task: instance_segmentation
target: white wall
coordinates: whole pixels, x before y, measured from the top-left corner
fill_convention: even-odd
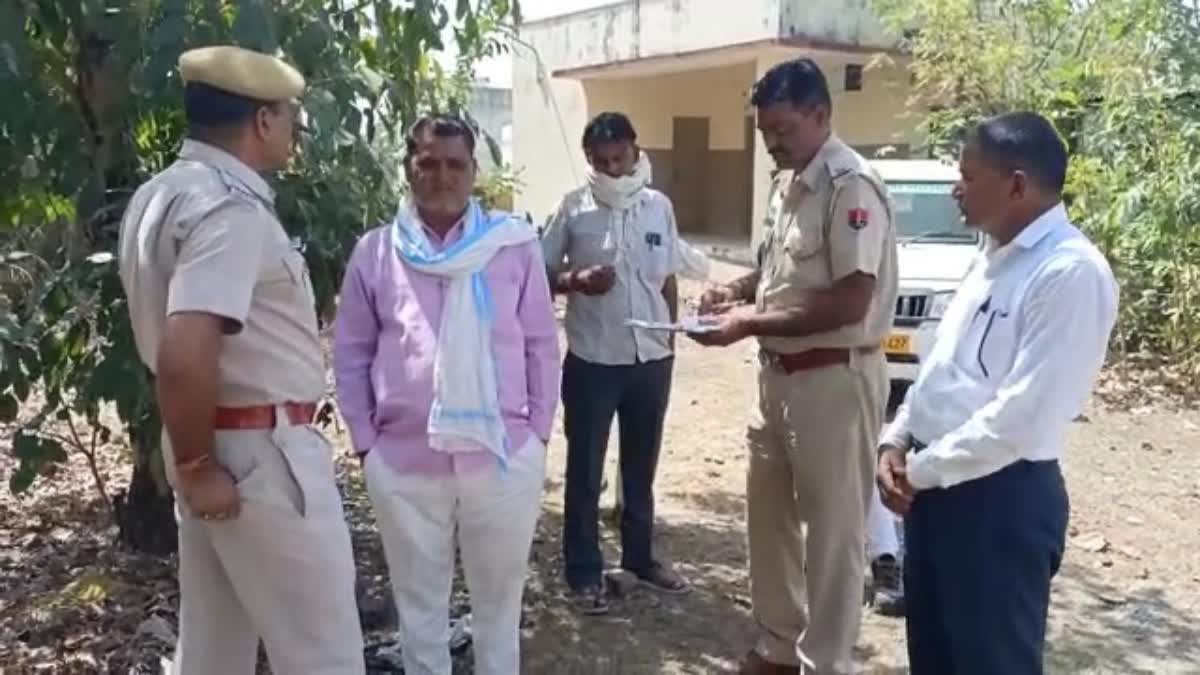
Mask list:
[[[672,134],[671,119],[676,116],[709,116],[712,149],[741,149],[750,85],[773,64],[810,52],[827,72],[834,95],[835,123],[840,134],[851,144],[911,143],[916,119],[904,115],[909,78],[901,65],[864,73],[864,92],[842,92],[842,66],[847,62],[866,64],[872,57],[859,51],[837,50],[836,45],[890,45],[865,0],[634,0],[522,25],[521,38],[527,45],[513,48],[513,163],[523,169],[524,188],[516,201],[517,210],[529,210],[536,219],[545,219],[563,193],[579,185],[587,173],[579,141],[588,117],[604,109],[622,110],[633,117],[645,147],[670,148]],[[772,159],[756,140],[753,222],[756,233],[762,225]],[[739,68],[711,68],[721,49],[749,43],[760,46],[741,49],[736,58],[745,63]],[[585,81],[552,77],[552,72],[607,65],[606,73]],[[804,41],[826,49],[772,46],[782,38]],[[674,72],[646,77],[647,58],[657,58],[655,68]],[[622,67],[643,76],[622,76]],[[534,51],[541,57],[542,78]]]
[[[867,0],[627,0],[587,10],[525,23],[521,28],[522,38],[536,43],[552,70],[570,69],[779,40],[801,40],[814,47],[845,46],[890,47],[893,43],[872,13]]]
[[[512,131],[513,163],[521,172],[522,187],[514,202],[516,211],[529,211],[537,223],[543,223],[564,193],[580,184],[586,174],[586,163],[579,145],[579,138],[587,121],[588,107],[582,83],[574,80],[539,77],[537,62],[526,50],[518,50],[513,56],[513,84],[514,118]]]

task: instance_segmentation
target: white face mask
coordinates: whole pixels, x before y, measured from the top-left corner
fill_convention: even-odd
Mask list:
[[[634,203],[639,192],[651,183],[652,175],[652,168],[647,155],[644,151],[640,151],[638,159],[631,174],[615,178],[591,169],[588,176],[589,186],[595,200],[614,210],[624,210]]]

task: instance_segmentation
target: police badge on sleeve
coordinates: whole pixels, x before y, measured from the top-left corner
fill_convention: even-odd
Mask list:
[[[848,210],[848,225],[856,231],[864,229],[869,223],[869,213],[867,209],[863,208],[852,208]]]

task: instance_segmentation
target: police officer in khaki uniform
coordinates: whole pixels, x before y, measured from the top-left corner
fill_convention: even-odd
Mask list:
[[[296,70],[274,57],[234,47],[222,46],[190,50],[179,58],[190,132],[175,163],[140,187],[129,204],[121,229],[120,267],[139,354],[156,376],[158,400],[165,428],[164,451],[168,478],[178,496],[180,624],[173,672],[184,675],[255,673],[258,640],[262,638],[275,673],[356,675],[365,671],[354,591],[354,561],[328,443],[310,424],[326,383],[312,289],[303,256],[292,247],[276,215],[273,191],[258,173],[284,168],[290,155],[296,123],[294,98],[302,93],[305,81]]]
[[[801,59],[774,66],[755,86],[752,97],[764,142],[781,169],[770,196],[767,229],[756,271],[728,285],[708,291],[701,300],[701,313],[723,315],[714,332],[692,335],[702,344],[724,346],[752,336],[759,341],[758,396],[748,431],[750,456],[747,492],[752,602],[761,637],[742,665],[743,674],[794,673],[840,674],[853,671],[852,650],[858,636],[864,572],[864,523],[872,488],[875,445],[884,420],[887,385],[886,364],[880,346],[891,323],[897,288],[894,226],[886,189],[866,161],[831,133],[831,99],[824,75],[810,59]],[[736,306],[754,300],[753,308]]]

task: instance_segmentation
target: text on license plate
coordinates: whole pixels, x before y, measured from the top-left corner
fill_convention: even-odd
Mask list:
[[[912,350],[912,343],[911,336],[902,334],[895,334],[887,337],[884,341],[883,348],[886,353],[899,354],[909,354]]]

